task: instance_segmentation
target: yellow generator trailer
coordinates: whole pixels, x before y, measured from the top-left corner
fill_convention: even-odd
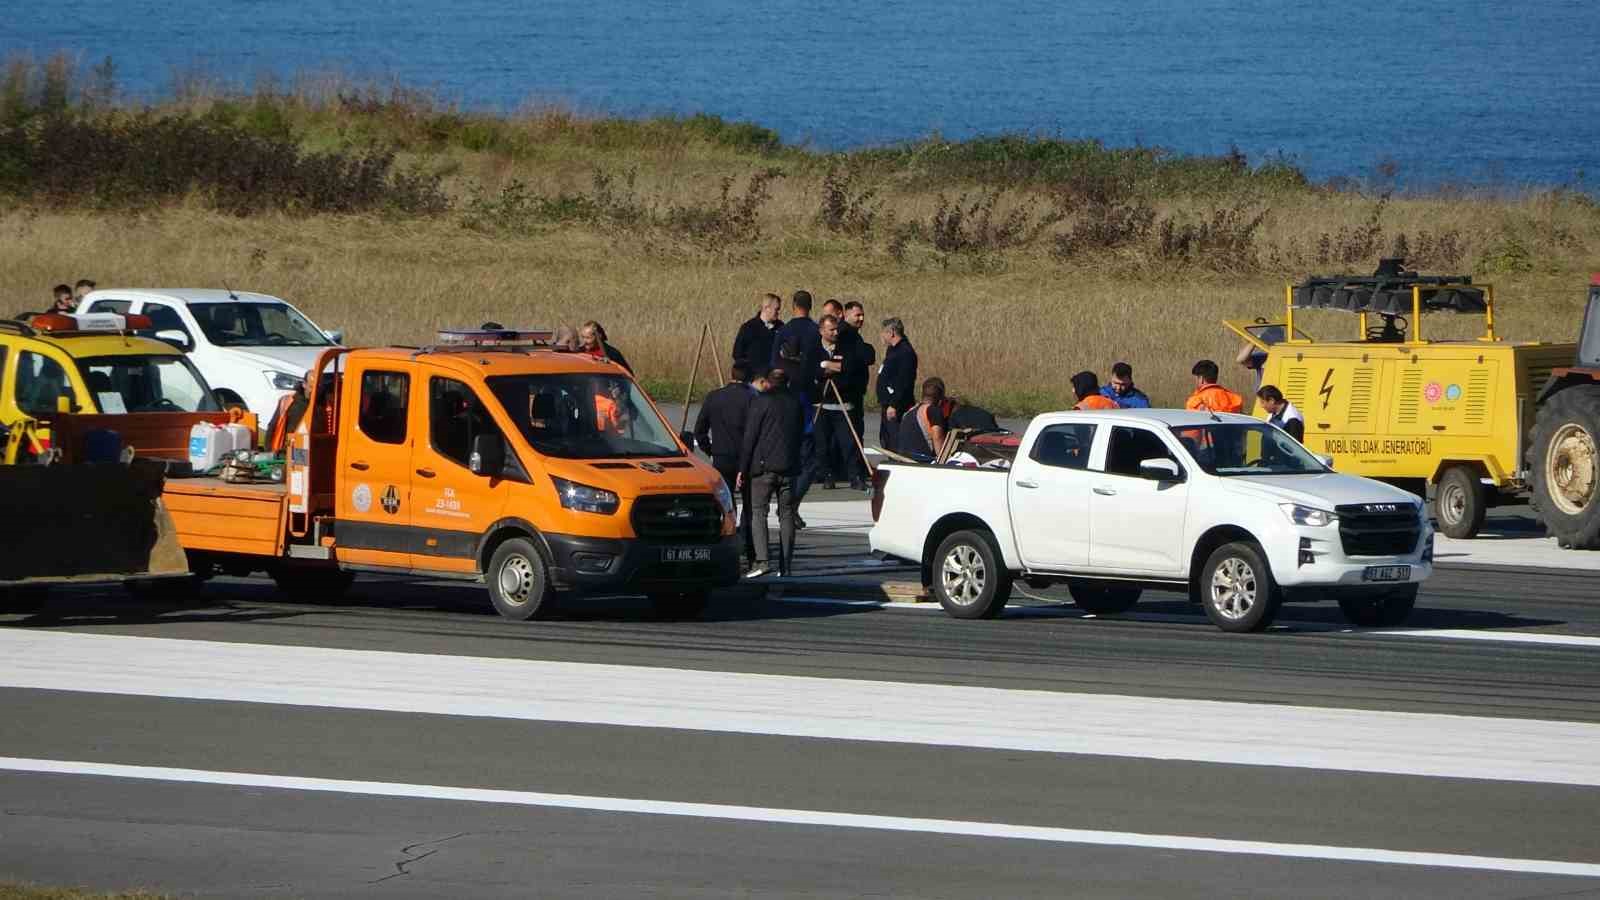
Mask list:
[[[1473,537],[1481,527],[1488,507],[1526,501],[1528,442],[1539,396],[1555,370],[1574,365],[1577,345],[1506,341],[1495,334],[1493,285],[1473,283],[1470,276],[1424,276],[1403,269],[1399,260],[1385,260],[1376,276],[1313,276],[1286,287],[1284,321],[1225,322],[1249,344],[1263,385],[1275,385],[1305,418],[1305,446],[1333,459],[1337,471],[1385,480],[1425,497],[1428,484],[1434,485],[1439,530],[1454,538]],[[1345,310],[1358,318],[1355,340],[1320,342],[1295,326],[1295,311],[1305,309]],[[1483,336],[1463,341],[1430,341],[1422,326],[1427,315],[1446,312],[1483,317]],[[1266,416],[1258,401],[1256,415]]]

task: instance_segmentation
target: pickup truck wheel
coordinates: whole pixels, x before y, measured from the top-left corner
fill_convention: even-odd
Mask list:
[[[544,561],[537,549],[528,539],[512,538],[501,544],[492,556],[486,580],[493,605],[498,613],[505,618],[521,621],[537,617],[546,606],[553,592]]]
[[[993,618],[1002,611],[1011,591],[1012,581],[1010,572],[1005,569],[989,536],[980,531],[957,531],[944,539],[937,549],[933,562],[933,592],[945,611],[953,617],[966,619]]]
[[[1449,537],[1463,539],[1475,537],[1483,525],[1487,508],[1487,492],[1479,480],[1476,470],[1466,466],[1453,466],[1444,472],[1439,482],[1436,497],[1436,512],[1440,530]]]
[[[709,592],[700,591],[673,593],[653,593],[649,595],[649,600],[657,617],[669,620],[686,620],[699,618],[708,604],[710,597]]]
[[[1097,615],[1112,615],[1125,612],[1134,607],[1143,592],[1140,588],[1117,585],[1112,585],[1073,581],[1069,585],[1069,591],[1076,606],[1085,612]]]
[[[1394,627],[1404,623],[1413,610],[1418,593],[1418,585],[1412,584],[1384,592],[1347,594],[1339,597],[1338,602],[1342,612],[1348,622],[1363,627]]]
[[[1202,569],[1200,587],[1203,605],[1207,616],[1218,628],[1229,632],[1252,632],[1264,630],[1274,619],[1281,601],[1281,596],[1262,553],[1255,543],[1241,541],[1224,545],[1213,552]]]

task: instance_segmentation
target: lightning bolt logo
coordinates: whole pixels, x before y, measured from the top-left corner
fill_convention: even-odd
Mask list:
[[[1321,386],[1318,392],[1323,399],[1322,409],[1326,410],[1328,408],[1334,388],[1331,382],[1333,370],[1329,369],[1326,373]]]

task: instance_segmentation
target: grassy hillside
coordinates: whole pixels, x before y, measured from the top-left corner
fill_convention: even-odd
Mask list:
[[[284,295],[357,343],[426,342],[437,328],[494,320],[535,326],[599,319],[659,395],[681,395],[702,323],[710,323],[721,355],[764,291],[863,299],[871,319],[903,316],[928,374],[1004,412],[1027,412],[1066,404],[1070,374],[1125,358],[1158,401],[1181,402],[1194,358],[1230,359],[1236,349],[1218,320],[1280,313],[1283,282],[1313,271],[1370,271],[1380,256],[1400,253],[1430,271],[1468,272],[1497,285],[1503,332],[1517,338],[1572,339],[1589,270],[1600,270],[1600,205],[1571,189],[1394,191],[1390,172],[1369,183],[1312,184],[1286,161],[1196,156],[1031,135],[952,143],[936,139],[832,155],[784,145],[766,128],[704,116],[642,120],[590,118],[551,108],[500,116],[470,113],[415,91],[310,78],[240,93],[185,79],[154,109],[117,104],[113,67],[85,71],[59,60],[11,60],[0,83],[0,306],[41,306],[52,284],[88,276],[105,285],[232,286]],[[1353,318],[1332,313],[1309,318],[1315,335],[1354,333]],[[1434,333],[1469,334],[1473,322],[1429,323]]]

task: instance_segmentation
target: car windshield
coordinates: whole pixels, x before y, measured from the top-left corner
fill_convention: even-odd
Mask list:
[[[211,344],[222,346],[329,346],[333,343],[313,324],[293,308],[282,303],[234,302],[194,302],[187,306]]]
[[[142,412],[207,412],[219,410],[210,388],[186,357],[161,355],[130,355],[82,358],[76,362],[97,409],[106,414]]]
[[[1222,423],[1197,426],[1180,426],[1172,429],[1199,467],[1212,475],[1223,476],[1302,475],[1323,473],[1329,470],[1297,441],[1276,427],[1260,423]]]
[[[491,391],[530,444],[541,454],[559,458],[586,459],[676,456],[683,455],[667,424],[659,417],[641,390],[628,378],[613,375],[561,374],[545,375],[494,376],[486,379]]]

